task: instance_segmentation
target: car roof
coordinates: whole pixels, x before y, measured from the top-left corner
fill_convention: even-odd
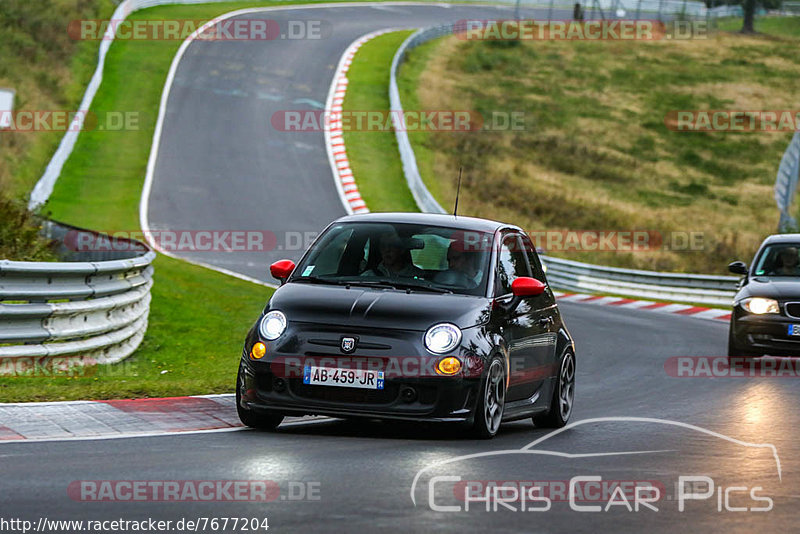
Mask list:
[[[413,213],[400,212],[396,213],[374,213],[350,215],[340,218],[335,222],[356,222],[420,224],[434,226],[440,226],[465,230],[493,233],[499,229],[506,228],[520,229],[513,225],[485,219],[463,216],[455,216],[447,214]]]
[[[762,245],[788,243],[800,243],[800,233],[793,233],[789,234],[777,234],[768,236],[764,241]]]

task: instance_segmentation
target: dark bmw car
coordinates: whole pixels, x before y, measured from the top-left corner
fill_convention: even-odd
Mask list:
[[[535,248],[522,229],[502,223],[462,216],[384,213],[349,216],[336,220],[323,231],[297,265],[286,259],[271,265],[271,274],[282,282],[246,338],[237,380],[237,408],[243,424],[272,430],[288,415],[319,415],[459,423],[470,427],[477,437],[494,437],[501,422],[533,417],[534,424],[556,428],[567,424],[573,405],[575,379],[575,346],[562,320]]]
[[[729,271],[743,276],[739,289],[735,297],[729,333],[728,358],[751,358],[766,355],[800,355],[800,234],[782,234],[768,237],[761,245],[750,267],[740,260],[729,264]]]

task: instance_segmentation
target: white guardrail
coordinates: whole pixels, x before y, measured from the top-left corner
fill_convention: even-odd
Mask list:
[[[713,305],[730,305],[737,288],[739,277],[656,272],[607,267],[546,256],[541,257],[547,268],[548,282],[555,288],[569,291],[612,294],[641,298]],[[407,183],[417,204],[421,211],[433,213],[447,213],[428,190],[420,176],[415,157],[405,127],[395,128],[396,138]],[[398,49],[391,64],[389,94],[393,120],[402,120],[403,110],[397,83],[398,70],[409,50],[423,43],[453,32],[453,25],[444,25],[421,29],[410,36]]]
[[[153,271],[151,263],[156,255],[146,245],[134,240],[112,240],[101,234],[48,221],[44,223],[44,234],[60,244],[59,257],[71,261],[49,262],[29,262],[0,260],[0,374],[21,373],[42,365],[59,366],[54,360],[59,358],[70,366],[118,362],[129,355],[139,346],[147,327]],[[94,251],[75,252],[75,243],[108,243]]]

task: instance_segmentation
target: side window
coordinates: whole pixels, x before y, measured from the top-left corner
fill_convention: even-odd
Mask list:
[[[522,276],[530,276],[526,259],[522,251],[520,243],[517,237],[513,234],[509,234],[504,237],[499,251],[499,258],[497,270],[497,278],[495,292],[496,297],[511,293],[511,285],[516,278]]]
[[[540,259],[532,242],[527,235],[523,235],[521,238],[523,245],[523,249],[527,255],[530,267],[533,273],[533,277],[543,282],[546,282],[545,274]]]
[[[301,275],[334,275],[338,273],[343,254],[350,238],[352,234],[352,230],[344,230],[336,233],[324,241],[318,245],[320,252],[316,259],[316,264],[307,266],[306,271]]]

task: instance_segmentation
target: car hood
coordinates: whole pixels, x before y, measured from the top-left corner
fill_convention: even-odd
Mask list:
[[[787,279],[779,277],[775,277],[757,276],[750,279],[748,283],[741,289],[737,296],[737,300],[748,297],[762,297],[771,298],[779,300],[796,299],[800,300],[800,278]]]
[[[288,321],[354,326],[423,331],[436,323],[449,322],[463,329],[485,323],[489,319],[491,300],[481,297],[421,292],[373,289],[354,286],[349,287],[296,283],[289,283],[276,290],[268,305],[268,309],[281,310],[286,316]]]

